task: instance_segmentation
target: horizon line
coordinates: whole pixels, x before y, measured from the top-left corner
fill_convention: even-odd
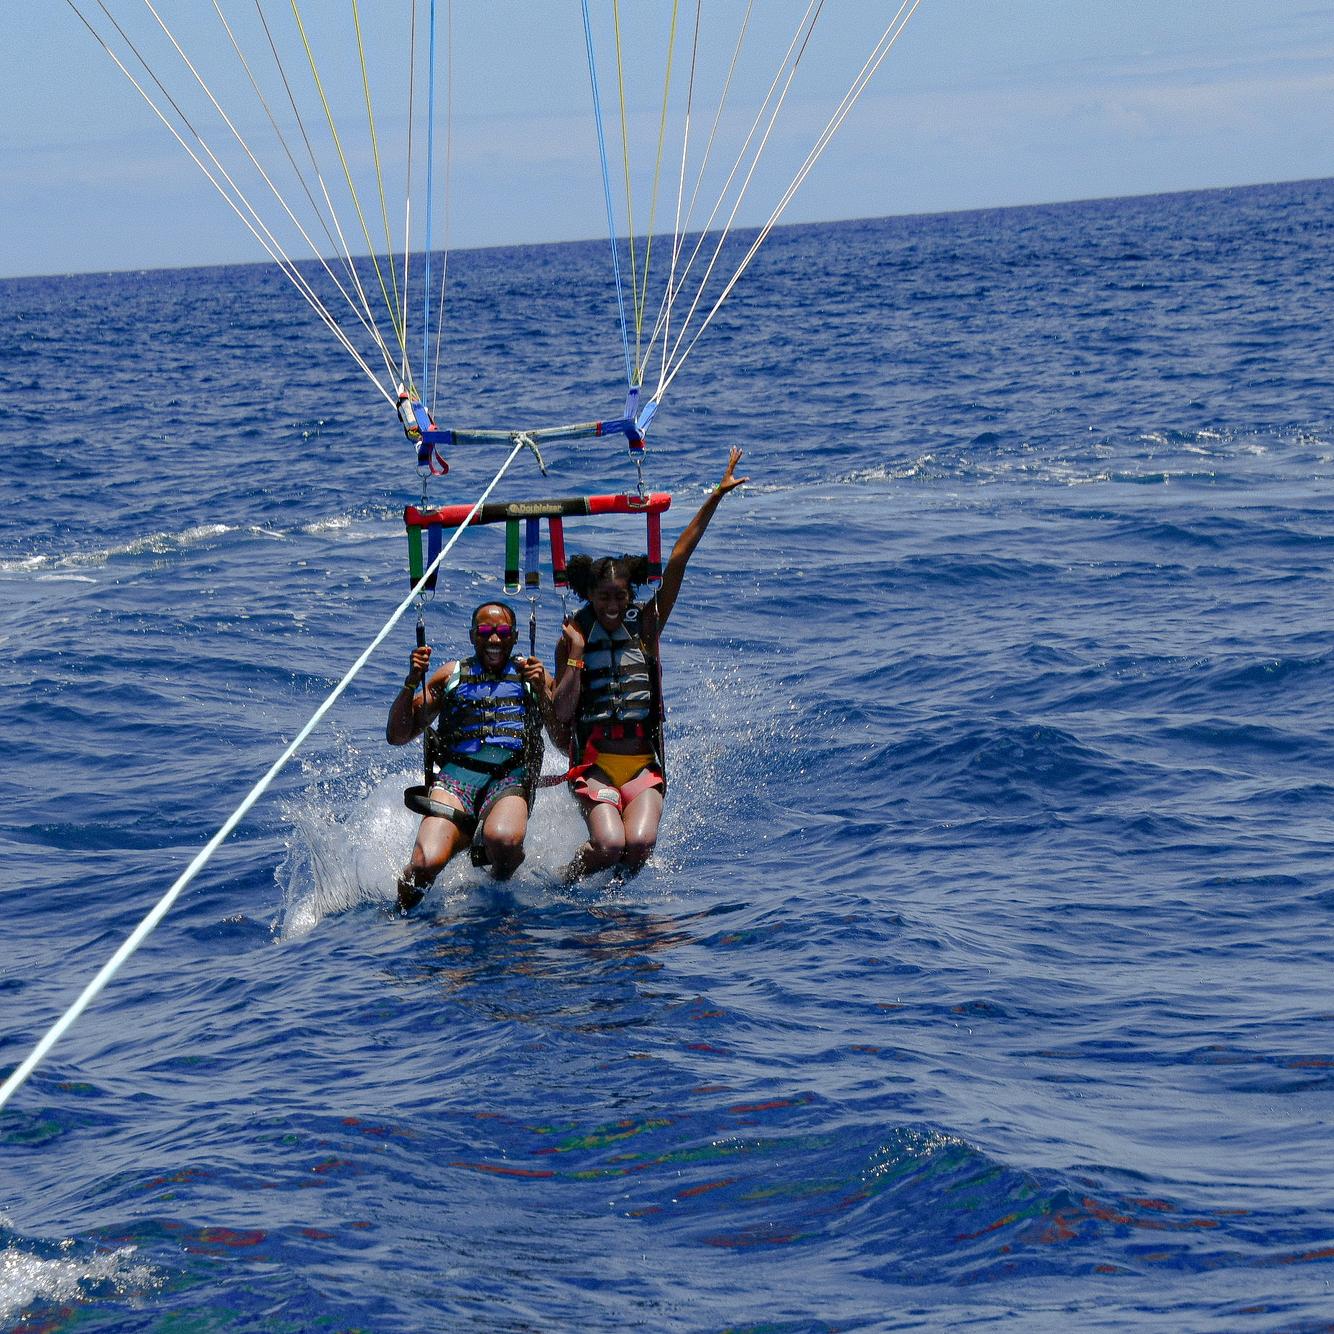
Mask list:
[[[1319,183],[1334,180],[1334,176],[1249,182],[1151,191],[1121,195],[1103,195],[967,207],[787,222],[774,225],[773,232],[800,228],[838,226],[870,222],[964,216],[971,214],[1067,207],[1099,203],[1164,198],[1182,195],[1217,193]],[[280,266],[271,258],[258,257],[247,259],[205,261],[148,268],[139,264],[117,268],[0,275],[0,283],[6,283],[133,274],[184,272],[227,268]],[[534,249],[609,243],[606,235],[524,242],[502,242],[434,250],[431,254],[468,254],[511,249]],[[752,224],[731,229],[736,233],[757,232],[763,224]],[[310,256],[292,261],[300,265],[321,263],[320,257]],[[351,256],[354,262],[371,261],[370,253]],[[654,239],[673,236],[670,232],[654,233]],[[618,236],[617,242],[628,243],[627,236]],[[413,256],[427,253],[414,249]],[[684,235],[698,235],[693,230]]]

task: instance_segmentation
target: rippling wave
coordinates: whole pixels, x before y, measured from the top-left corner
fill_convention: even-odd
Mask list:
[[[1334,1218],[1323,1179],[1334,1057],[1327,1035],[1334,730],[1327,719],[1334,423],[1325,408],[1330,347],[1318,278],[1331,259],[1330,182],[1191,195],[778,231],[656,422],[649,480],[674,491],[673,535],[741,442],[753,482],[724,505],[693,562],[666,641],[670,793],[659,853],[639,878],[560,882],[582,822],[563,788],[541,796],[520,873],[502,888],[466,863],[451,866],[410,921],[390,909],[414,825],[400,799],[419,757],[383,744],[384,719],[413,636],[404,628],[119,977],[0,1116],[0,1325],[18,1330],[367,1329],[1313,1329],[1328,1323]],[[420,492],[403,440],[265,268],[10,281],[15,336],[1,348],[0,664],[0,864],[8,909],[0,985],[0,1066],[16,1065],[264,771],[407,591],[399,509]],[[615,376],[614,334],[599,338],[587,294],[606,285],[601,247],[579,245],[458,255],[451,412],[465,422],[600,414]],[[466,610],[500,585],[496,533],[463,544],[425,615],[432,644],[457,646]],[[601,445],[576,444],[514,480],[527,496],[625,488],[628,468]],[[470,499],[492,472],[483,454],[459,450],[440,500]],[[591,520],[566,530],[571,550],[623,549],[635,535]],[[563,608],[543,591],[538,646],[549,659]],[[54,384],[86,436],[75,439],[45,410]]]

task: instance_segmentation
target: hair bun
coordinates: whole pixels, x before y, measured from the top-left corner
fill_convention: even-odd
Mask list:
[[[570,557],[566,565],[566,577],[570,587],[583,601],[588,601],[598,585],[609,580],[623,580],[633,593],[648,580],[650,569],[647,555],[631,555],[623,553],[619,556],[608,556],[595,559],[581,553]]]

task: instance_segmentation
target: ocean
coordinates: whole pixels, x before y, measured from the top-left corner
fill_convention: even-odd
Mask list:
[[[1334,181],[780,229],[700,343],[653,424],[645,479],[675,496],[663,528],[672,542],[740,444],[749,483],[725,501],[693,559],[665,641],[669,789],[658,854],[638,878],[558,879],[583,827],[563,787],[539,798],[521,872],[502,886],[460,858],[408,920],[393,912],[394,875],[410,850],[420,751],[385,744],[384,721],[414,641],[410,615],[146,943],[0,1114],[0,1327],[14,1331],[397,1331],[1322,1330],[1334,1327],[1334,995],[1332,979],[1334,422],[1330,393]],[[409,591],[401,508],[421,498],[414,457],[389,409],[270,265],[6,280],[0,366],[0,883],[0,1075],[14,1069],[279,754]],[[619,414],[620,355],[604,243],[456,254],[442,391],[453,424],[540,425]],[[511,498],[630,490],[635,471],[615,441],[591,439],[521,458],[496,494]],[[439,655],[457,652],[471,606],[501,591],[502,537],[486,527],[457,546],[423,615]],[[473,500],[499,465],[486,447],[458,447],[432,503]],[[636,518],[567,520],[570,551],[642,550]],[[550,663],[564,607],[544,570],[537,644]]]

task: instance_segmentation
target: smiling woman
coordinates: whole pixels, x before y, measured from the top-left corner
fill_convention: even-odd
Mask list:
[[[398,905],[404,914],[417,905],[440,872],[463,847],[471,844],[474,864],[489,865],[496,880],[508,879],[523,861],[523,841],[542,762],[541,724],[550,721],[551,679],[536,656],[511,660],[518,625],[514,609],[504,602],[486,602],[474,610],[471,620],[472,657],[449,662],[427,677],[433,650],[424,644],[413,650],[409,673],[390,708],[385,738],[400,746],[425,733],[428,777],[413,808],[423,816],[409,862],[398,879]]]
[[[656,846],[665,790],[660,637],[678,598],[687,564],[723,498],[749,479],[733,475],[743,451],[733,447],[723,476],[675,543],[657,592],[645,602],[635,602],[634,594],[650,577],[648,557],[572,558],[567,569],[571,588],[586,602],[580,612],[566,620],[557,650],[557,672],[552,705],[555,739],[569,746],[572,766],[566,775],[586,821],[589,838],[563,873],[570,880],[617,865],[632,874],[642,868]]]

